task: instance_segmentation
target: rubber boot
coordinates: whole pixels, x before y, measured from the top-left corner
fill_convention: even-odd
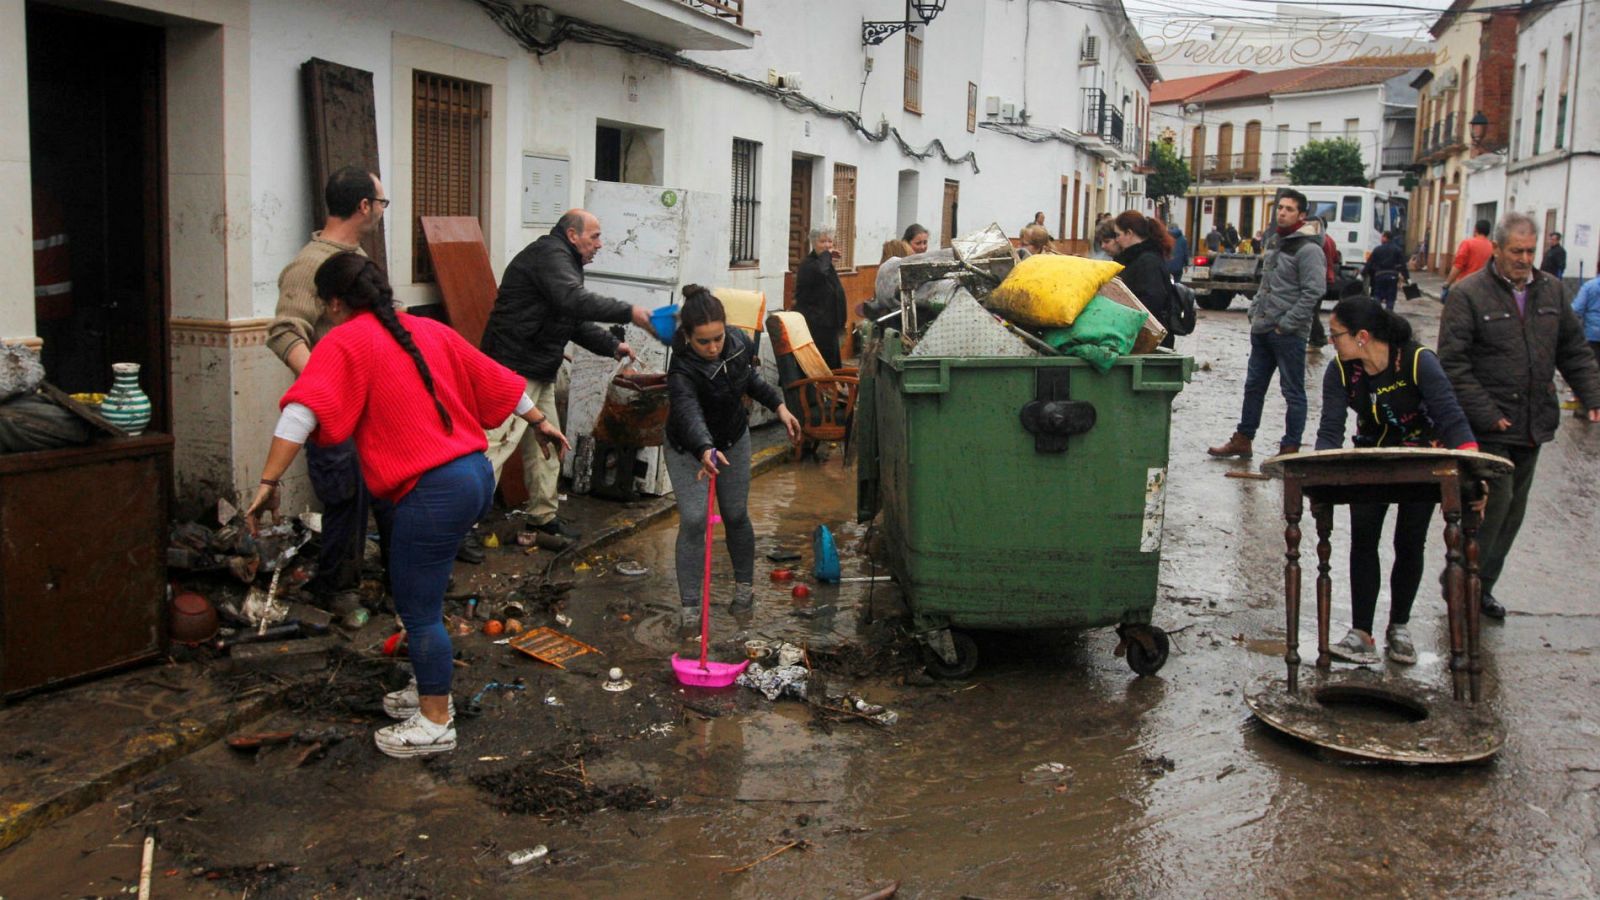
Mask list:
[[[1208,454],[1217,458],[1250,458],[1252,454],[1252,439],[1236,431],[1225,444],[1220,446],[1208,448]]]

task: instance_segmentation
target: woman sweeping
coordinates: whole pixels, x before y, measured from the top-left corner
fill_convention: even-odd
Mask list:
[[[1328,336],[1337,354],[1324,375],[1322,414],[1316,442],[1317,451],[1342,447],[1348,409],[1357,414],[1356,447],[1441,447],[1469,450],[1479,447],[1436,354],[1413,340],[1411,324],[1367,296],[1341,300],[1329,319]],[[1350,504],[1350,575],[1353,624],[1349,634],[1328,649],[1334,658],[1366,665],[1378,662],[1372,630],[1380,584],[1379,541],[1389,506],[1398,506],[1394,535],[1394,561],[1390,574],[1390,613],[1385,652],[1396,663],[1413,664],[1417,655],[1407,627],[1411,608],[1421,580],[1427,536],[1435,501]]]
[[[697,627],[700,621],[700,595],[705,554],[709,477],[714,478],[717,502],[735,575],[735,588],[730,611],[748,612],[753,604],[755,538],[747,507],[751,462],[751,444],[744,398],[748,396],[775,412],[794,443],[800,441],[800,424],[787,408],[779,391],[762,379],[751,343],[739,329],[727,327],[723,305],[708,289],[693,284],[684,288],[684,299],[668,372],[671,409],[667,427],[666,461],[680,516],[675,556],[683,629]]]
[[[246,514],[253,532],[265,511],[278,509],[280,480],[310,435],[327,445],[354,437],[366,482],[378,501],[375,508],[389,535],[389,576],[396,609],[407,631],[414,683],[385,697],[384,709],[402,723],[378,730],[374,738],[379,750],[393,757],[405,757],[447,752],[457,745],[450,691],[453,672],[453,651],[442,621],[442,604],[458,545],[469,529],[489,508],[493,487],[484,429],[502,423],[512,412],[529,422],[544,452],[568,449],[567,440],[525,397],[523,379],[478,351],[445,325],[395,311],[391,288],[380,270],[366,257],[346,252],[330,257],[315,274],[315,286],[335,326],[317,346],[303,372],[281,400],[282,410],[256,496]]]

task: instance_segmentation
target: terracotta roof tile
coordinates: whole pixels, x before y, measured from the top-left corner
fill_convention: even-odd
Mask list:
[[[1240,69],[1231,71],[1161,81],[1154,84],[1150,91],[1150,101],[1152,105],[1183,101],[1199,93],[1250,76],[1249,71]]]
[[[1434,60],[1430,53],[1385,57],[1380,60],[1360,58],[1322,65],[1258,73],[1229,82],[1186,98],[1208,103],[1264,98],[1271,95],[1318,91],[1377,84],[1414,69],[1430,66]]]

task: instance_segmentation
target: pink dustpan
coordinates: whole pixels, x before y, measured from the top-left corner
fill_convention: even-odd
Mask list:
[[[708,661],[710,586],[714,526],[720,519],[715,512],[715,476],[710,476],[708,488],[708,505],[705,547],[705,564],[702,594],[700,655],[698,660],[686,659],[674,654],[671,661],[675,675],[680,684],[697,687],[717,688],[730,686],[749,665],[748,660],[733,664]]]

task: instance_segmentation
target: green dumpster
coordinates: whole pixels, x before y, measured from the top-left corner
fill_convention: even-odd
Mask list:
[[[976,664],[976,644],[961,629],[1041,629],[1116,626],[1130,665],[1142,675],[1158,670],[1167,657],[1167,636],[1149,622],[1158,586],[1172,400],[1192,375],[1193,358],[1167,352],[1123,357],[1104,375],[1076,357],[972,358],[906,356],[898,335],[888,331],[872,359],[863,362],[858,418],[858,517],[867,522],[881,509],[888,564],[907,596],[916,630],[928,648],[930,670],[948,676],[966,675]]]

